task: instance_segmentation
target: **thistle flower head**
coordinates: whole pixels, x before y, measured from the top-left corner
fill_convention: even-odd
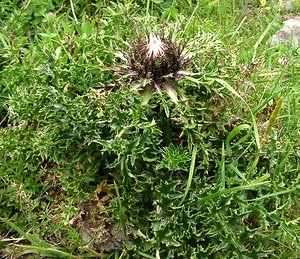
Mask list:
[[[150,59],[154,59],[157,57],[164,55],[165,44],[164,44],[160,38],[154,35],[150,34],[149,39],[147,36],[147,42],[146,46],[147,52],[147,57]]]
[[[135,43],[133,43],[130,51],[126,55],[126,65],[127,75],[129,75],[133,81],[142,84],[143,79],[149,80],[149,84],[144,87],[149,87],[155,90],[165,89],[174,102],[177,102],[177,95],[183,97],[182,93],[175,83],[176,80],[181,77],[180,71],[189,63],[189,59],[183,54],[184,46],[182,45],[178,45],[169,38],[150,33],[150,35],[144,38],[138,38]],[[121,71],[125,74],[125,71]]]

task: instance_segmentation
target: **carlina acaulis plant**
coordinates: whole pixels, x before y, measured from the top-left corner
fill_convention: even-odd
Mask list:
[[[162,33],[159,37],[156,33],[151,33],[147,36],[138,38],[130,47],[128,53],[122,53],[126,64],[121,67],[125,69],[120,72],[131,77],[133,82],[135,82],[142,87],[142,89],[145,94],[144,100],[147,102],[154,91],[159,91],[163,88],[175,103],[177,103],[179,99],[184,99],[183,93],[177,85],[176,81],[183,76],[182,70],[187,66],[190,60],[186,54],[184,44],[180,45],[173,42],[170,37],[165,37]]]

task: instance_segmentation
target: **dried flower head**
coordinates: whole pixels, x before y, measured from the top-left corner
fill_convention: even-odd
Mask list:
[[[183,96],[180,90],[175,83],[181,76],[181,71],[189,62],[189,58],[184,55],[184,46],[175,44],[171,39],[163,36],[159,36],[154,34],[151,34],[144,38],[140,38],[134,43],[126,57],[126,63],[125,67],[128,75],[130,76],[132,80],[142,85],[142,81],[145,79],[149,81],[149,84],[145,86],[156,90],[165,89],[174,102],[178,102],[178,96],[182,98]],[[145,92],[148,91],[146,87]]]
[[[147,55],[148,59],[152,59],[152,60],[156,58],[157,57],[164,55],[164,48],[165,48],[164,44],[160,38],[154,35],[150,34],[149,40],[148,38],[147,41],[148,42],[146,46],[147,50]]]

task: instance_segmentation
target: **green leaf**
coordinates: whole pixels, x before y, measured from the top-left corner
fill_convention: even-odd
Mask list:
[[[169,15],[173,18],[172,19],[176,20],[178,16],[178,12],[176,8],[172,6],[170,7],[165,9],[162,15],[162,18],[168,17]]]
[[[226,139],[226,150],[228,155],[231,155],[232,152],[230,146],[230,141],[243,130],[250,130],[251,128],[251,126],[247,124],[242,124],[240,125],[235,127],[228,135]]]

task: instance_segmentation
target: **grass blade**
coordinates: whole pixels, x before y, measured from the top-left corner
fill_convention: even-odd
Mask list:
[[[23,230],[14,223],[5,218],[0,218],[0,221],[2,221],[8,225],[16,231],[22,236],[32,243],[33,244],[37,246],[46,248],[50,248],[53,247],[46,242],[40,239],[36,236],[32,234],[24,232]]]
[[[210,80],[213,80],[217,82],[223,86],[229,91],[239,98],[247,107],[250,113],[251,118],[252,122],[253,129],[256,142],[256,144],[259,151],[261,149],[261,145],[260,142],[258,129],[256,121],[253,113],[246,101],[238,94],[234,88],[230,86],[227,82],[221,79],[217,78],[210,78]]]
[[[297,190],[298,189],[295,188],[291,189],[280,191],[265,195],[262,196],[254,199],[248,200],[251,201],[257,201],[265,199],[272,197],[277,196],[288,193],[293,192]]]
[[[75,259],[83,258],[83,256],[76,256],[69,253],[63,251],[57,248],[47,248],[36,246],[16,245],[19,247],[25,249],[17,256],[20,256],[28,254],[36,254],[40,256],[50,257],[55,258],[77,258]]]
[[[269,31],[273,25],[275,21],[276,17],[267,27],[259,38],[255,45],[254,46],[254,53],[252,58],[252,62],[254,62],[256,57],[257,50],[262,41],[265,37],[266,35]]]
[[[220,163],[219,161],[219,166],[220,180],[222,188],[223,189],[225,189],[226,184],[225,181],[225,150],[224,143],[222,143],[222,155]]]
[[[211,200],[215,198],[223,195],[232,193],[244,190],[251,190],[255,189],[260,186],[270,183],[270,181],[263,181],[271,175],[267,174],[251,182],[247,185],[238,186],[231,188],[222,190],[215,193],[213,193],[197,201],[196,204],[200,205],[198,204],[204,203]]]
[[[227,154],[231,155],[232,152],[230,146],[230,142],[240,131],[245,130],[250,130],[251,128],[251,126],[247,124],[242,124],[240,125],[235,127],[228,135],[226,139],[226,150]]]
[[[180,201],[179,208],[182,205],[185,200],[190,188],[192,181],[194,173],[195,164],[197,152],[198,146],[197,148],[197,144],[194,144],[192,155],[192,158],[190,167],[188,180],[184,195],[182,198],[181,203]]]

